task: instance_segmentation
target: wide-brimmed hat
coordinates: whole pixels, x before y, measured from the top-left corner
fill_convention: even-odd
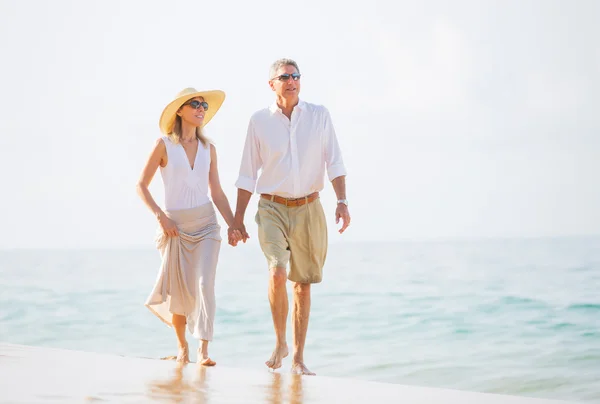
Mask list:
[[[180,107],[187,101],[196,97],[203,97],[204,101],[208,103],[209,107],[207,111],[205,111],[202,127],[203,127],[212,119],[223,103],[225,98],[225,92],[218,90],[198,91],[193,88],[186,88],[178,93],[173,100],[166,106],[161,115],[159,122],[160,131],[167,135],[172,132],[176,114]]]

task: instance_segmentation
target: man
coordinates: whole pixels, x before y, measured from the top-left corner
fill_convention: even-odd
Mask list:
[[[240,229],[244,243],[248,236],[244,224],[244,215],[251,196],[256,191],[260,196],[257,213],[255,219],[258,225],[260,247],[267,259],[270,273],[269,288],[269,299],[277,342],[271,358],[265,363],[270,369],[281,368],[282,359],[287,356],[286,327],[288,308],[286,277],[293,282],[294,293],[293,322],[293,351],[292,373],[314,375],[305,365],[303,355],[310,311],[310,285],[322,281],[322,270],[327,252],[327,230],[324,212],[318,195],[324,186],[325,169],[337,195],[336,222],[343,221],[340,233],[344,232],[350,223],[345,187],[346,170],[329,113],[325,107],[307,103],[299,99],[301,83],[297,63],[289,59],[279,59],[271,65],[269,84],[277,99],[272,105],[255,113],[250,120],[237,184],[238,192],[237,207],[233,229]],[[289,262],[290,272],[285,273]],[[262,169],[260,177],[256,174]]]

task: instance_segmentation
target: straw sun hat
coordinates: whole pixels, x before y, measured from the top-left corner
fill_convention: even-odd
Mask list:
[[[172,132],[176,114],[180,107],[187,101],[196,97],[203,97],[205,102],[209,105],[208,109],[205,113],[202,127],[204,127],[214,116],[221,106],[225,98],[225,93],[220,90],[198,91],[193,88],[186,88],[178,93],[175,97],[175,99],[168,104],[163,111],[160,118],[159,125],[161,132],[168,134]]]

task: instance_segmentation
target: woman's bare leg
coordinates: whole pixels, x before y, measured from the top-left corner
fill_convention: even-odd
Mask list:
[[[178,343],[179,352],[176,360],[179,362],[183,362],[185,363],[189,362],[189,351],[188,346],[185,335],[186,329],[186,317],[181,315],[173,314],[172,323],[175,329],[177,339]]]

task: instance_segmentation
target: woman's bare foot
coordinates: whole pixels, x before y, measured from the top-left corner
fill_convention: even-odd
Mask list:
[[[205,358],[202,358],[201,365],[206,366],[215,366],[216,364],[217,363],[208,357]]]
[[[267,361],[265,363],[268,367],[274,370],[280,368],[282,364],[282,359],[288,356],[288,349],[287,344],[281,347],[277,346],[276,347],[272,354],[271,358]]]
[[[198,360],[202,366],[215,366],[216,362],[211,359],[208,355],[208,353],[207,344],[203,344],[202,348],[198,348]]]
[[[303,375],[316,375],[315,373],[310,371],[305,365],[303,362],[294,362],[292,365],[291,372],[292,374]]]
[[[179,352],[176,358],[177,363],[178,362],[184,363],[188,363],[190,362],[189,357],[189,350],[187,341],[183,347],[179,346]]]

